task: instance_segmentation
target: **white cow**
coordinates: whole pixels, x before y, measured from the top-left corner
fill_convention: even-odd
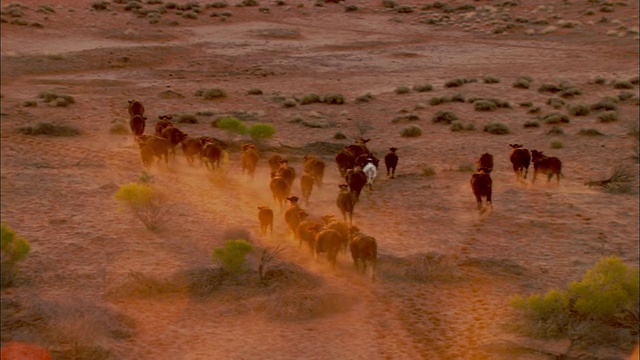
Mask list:
[[[368,160],[367,158],[367,164],[364,166],[363,171],[366,174],[367,178],[367,184],[368,186],[371,191],[373,182],[377,175],[377,169],[373,163],[373,161],[370,157]]]

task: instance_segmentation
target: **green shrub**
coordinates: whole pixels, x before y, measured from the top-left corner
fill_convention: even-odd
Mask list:
[[[539,121],[535,120],[528,120],[524,123],[523,127],[526,128],[539,128],[540,126],[540,125]]]
[[[616,89],[633,89],[634,87],[634,86],[631,82],[627,81],[625,81],[615,80],[612,85]]]
[[[547,114],[542,117],[542,120],[547,124],[556,124],[569,123],[570,121],[569,117],[566,115],[561,113],[553,112]]]
[[[415,85],[413,86],[413,90],[417,92],[426,92],[431,91],[433,90],[433,86],[430,84],[423,84],[419,85]]]
[[[198,124],[198,118],[193,114],[182,114],[178,117],[177,122],[179,123],[194,124]]]
[[[125,206],[150,230],[157,230],[167,217],[168,213],[164,205],[164,197],[146,183],[135,182],[127,184],[121,186],[113,197]]]
[[[450,124],[455,121],[459,120],[457,116],[453,113],[448,111],[438,111],[432,118],[432,122],[435,123],[439,123]]]
[[[367,93],[367,94],[357,97],[355,101],[357,103],[366,103],[370,101],[375,98],[371,93]]]
[[[612,99],[604,99],[600,101],[591,105],[591,107],[590,107],[592,111],[603,111],[601,110],[610,111],[616,111],[618,110],[618,106],[616,105]]]
[[[616,121],[618,120],[618,112],[616,111],[607,111],[600,113],[598,116],[598,121],[605,123]]]
[[[487,84],[495,84],[500,82],[500,79],[497,78],[492,76],[486,76],[484,77],[483,78],[483,82]]]
[[[76,136],[80,135],[80,131],[77,128],[65,125],[59,125],[48,123],[39,123],[34,126],[29,126],[18,128],[18,132],[27,135],[35,135],[33,136],[44,135],[66,137]]]
[[[321,97],[317,94],[313,93],[311,93],[303,96],[301,100],[300,98],[300,104],[303,105],[322,102],[322,101]]]
[[[557,98],[549,98],[546,103],[546,104],[551,106],[555,109],[560,109],[563,105],[564,107],[565,103],[564,100]]]
[[[272,137],[276,132],[275,128],[270,124],[260,123],[256,123],[251,126],[248,131],[249,136],[253,139],[258,142],[264,139],[268,139]]]
[[[405,94],[410,92],[410,88],[406,86],[399,86],[393,91],[397,94]]]
[[[2,223],[0,230],[1,232],[1,267],[0,271],[1,279],[1,287],[12,285],[18,272],[18,263],[25,259],[30,250],[30,246],[29,242],[17,234],[9,225]]]
[[[411,125],[402,129],[401,134],[402,137],[417,137],[422,135],[422,128],[416,125]]]
[[[345,103],[345,98],[342,94],[336,93],[325,94],[323,101],[324,99],[324,103],[329,104],[336,104],[340,105]]]
[[[512,85],[512,86],[516,88],[529,89],[533,80],[530,77],[522,76],[516,79]]]
[[[245,124],[239,119],[235,117],[230,116],[228,117],[223,117],[215,121],[217,128],[224,130],[230,135],[234,134],[238,134],[242,135],[247,133],[247,128]]]
[[[227,94],[225,90],[220,88],[213,88],[209,89],[203,89],[201,95],[204,99],[209,100],[220,99],[227,98]]]
[[[498,122],[493,122],[486,124],[483,129],[483,131],[492,134],[500,135],[505,134],[509,134],[510,132],[509,128],[505,124]]]
[[[589,136],[601,136],[605,135],[596,129],[591,128],[589,129],[581,129],[578,134],[580,135]]]
[[[225,269],[231,273],[238,273],[242,272],[242,266],[247,255],[255,249],[250,243],[242,239],[237,240],[230,240],[225,243],[224,247],[219,247],[213,250],[212,261],[215,263],[220,263]]]
[[[601,259],[592,269],[587,270],[581,281],[572,282],[565,290],[552,289],[544,295],[534,294],[527,297],[516,295],[510,299],[510,304],[517,312],[524,332],[536,336],[548,337],[569,336],[572,342],[576,339],[588,340],[592,345],[602,342],[611,342],[611,338],[602,338],[601,335],[608,331],[613,333],[614,340],[625,342],[627,346],[637,341],[638,325],[638,296],[639,284],[638,268],[627,266],[616,255]]]
[[[549,135],[564,135],[564,130],[558,126],[554,125],[548,130],[546,134]]]
[[[564,145],[562,141],[556,140],[551,142],[550,147],[553,149],[560,149],[564,148]]]
[[[573,116],[586,116],[590,114],[590,110],[588,105],[583,104],[569,104],[567,107],[569,114]]]
[[[495,103],[491,101],[485,100],[477,100],[473,103],[474,107],[474,111],[493,111],[497,109],[497,107]]]

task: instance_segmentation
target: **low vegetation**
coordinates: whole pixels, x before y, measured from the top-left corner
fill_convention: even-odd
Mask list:
[[[601,259],[592,269],[587,270],[582,279],[571,283],[564,289],[553,289],[544,294],[533,294],[525,297],[517,295],[509,299],[518,316],[518,329],[527,335],[546,338],[568,338],[571,342],[568,352],[574,347],[584,347],[603,344],[617,344],[629,349],[637,342],[638,326],[638,268],[626,265],[616,255]]]
[[[216,127],[225,131],[228,135],[230,137],[236,134],[243,135],[247,133],[247,128],[246,124],[236,117],[228,116],[229,117],[224,117],[217,119],[212,122],[212,126]]]
[[[596,129],[590,128],[588,129],[580,129],[578,133],[578,135],[589,136],[601,136],[605,135]]]
[[[205,89],[200,89],[196,91],[195,95],[200,96],[207,100],[223,99],[228,97],[227,93],[224,89],[220,88],[203,88]]]
[[[51,103],[58,107],[67,107],[67,106],[75,103],[75,99],[69,95],[62,95],[51,92],[42,92],[37,96],[41,99],[46,103]]]
[[[484,126],[483,131],[491,134],[500,135],[509,134],[510,130],[506,124],[499,122],[490,122]]]
[[[272,138],[276,131],[274,127],[270,124],[262,123],[256,123],[249,128],[248,133],[251,138],[254,142],[259,143],[263,142],[264,140]]]
[[[228,240],[223,247],[219,247],[215,249],[212,255],[212,261],[222,265],[224,269],[230,273],[235,274],[242,272],[246,256],[254,250],[254,247],[247,241],[243,239],[239,239],[237,240]]]
[[[433,86],[430,84],[418,84],[420,85],[415,85],[413,86],[413,90],[417,92],[428,92],[433,90]]]
[[[586,116],[590,114],[590,110],[589,106],[586,105],[581,103],[576,103],[578,104],[569,104],[567,107],[569,114],[573,116]]]
[[[168,210],[163,196],[151,185],[147,183],[137,182],[122,185],[113,197],[123,205],[150,230],[158,230],[160,226],[168,217]]]
[[[553,149],[560,149],[564,148],[564,143],[562,141],[556,140],[551,142],[550,147]]]
[[[455,121],[459,120],[459,118],[454,113],[447,111],[438,111],[432,118],[432,122],[435,123],[443,123],[448,125]]]
[[[80,130],[74,127],[66,125],[61,125],[49,123],[45,123],[41,122],[33,126],[27,126],[18,128],[18,132],[27,135],[32,135],[36,136],[43,135],[59,137],[69,137],[76,136],[80,135]]]
[[[422,130],[420,126],[416,125],[409,125],[401,130],[401,136],[404,137],[417,137],[422,135]]]
[[[533,81],[532,77],[526,76],[521,76],[517,78],[516,79],[512,85],[513,87],[518,88],[525,89],[529,89]]]
[[[1,287],[4,287],[12,285],[18,273],[19,267],[19,263],[25,259],[30,250],[30,244],[27,240],[20,236],[7,224],[3,223],[0,228],[1,234],[1,267],[0,271],[1,279]]]
[[[599,113],[597,118],[599,122],[607,123],[617,121],[618,119],[618,112],[616,111],[605,111],[601,113]]]
[[[541,117],[541,120],[545,122],[547,124],[565,124],[570,122],[570,120],[568,116],[564,114],[556,112],[552,112],[545,115]]]

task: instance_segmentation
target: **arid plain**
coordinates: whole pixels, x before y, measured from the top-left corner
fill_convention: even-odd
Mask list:
[[[339,4],[308,1],[262,1],[256,6],[175,1],[110,2],[58,0],[46,5],[34,0],[15,3],[2,2],[1,218],[32,244],[15,285],[2,290],[2,344],[17,341],[43,346],[57,358],[180,359],[548,359],[568,352],[568,340],[535,340],[515,332],[510,296],[542,293],[580,279],[603,256],[616,255],[629,265],[638,265],[638,1],[452,1],[445,4],[414,1],[347,1]],[[274,235],[260,236],[256,206],[274,205],[269,188],[268,156],[280,152],[300,174],[303,154],[314,154],[327,162],[326,183],[314,191],[306,208],[313,217],[339,213],[335,203],[339,179],[334,154],[359,133],[370,139],[369,147],[381,158],[392,145],[400,150],[397,178],[387,179],[382,165],[372,191],[365,191],[355,210],[354,224],[377,239],[379,252],[378,281],[356,275],[349,254],[339,256],[336,270],[297,246],[277,210]],[[176,124],[191,136],[215,136],[239,144],[251,140],[241,136],[232,137],[209,123],[222,116],[236,116],[248,124],[271,123],[277,133],[261,146],[261,159],[253,181],[240,172],[239,148],[232,146],[223,176],[187,164],[180,150],[168,163],[147,168],[155,187],[165,194],[169,217],[156,232],[148,230],[113,198],[119,186],[138,180],[144,170],[132,134],[114,134],[112,130],[128,121],[127,100],[142,100],[148,117],[146,133],[152,133],[158,114],[193,115],[198,122]],[[246,274],[221,281],[207,296],[194,296],[183,280],[211,270],[213,249],[238,236],[248,237],[257,250],[249,256]],[[563,176],[558,185],[545,179],[517,181],[508,158],[512,142],[563,160]],[[484,151],[494,155],[493,210],[479,216],[469,184],[475,161]],[[631,348],[613,344],[571,350],[568,356],[595,359],[627,359]],[[266,285],[258,283],[257,267],[262,248],[285,248],[270,266],[284,275]],[[568,108],[576,104],[593,105],[608,97],[619,99],[614,121],[601,121],[602,111],[575,117]],[[634,174],[628,191],[608,192],[584,182],[608,178],[617,167]],[[78,128],[78,136],[33,136],[18,131],[41,122]],[[302,103],[298,100],[310,94],[342,94],[345,104]],[[488,111],[476,111],[472,98],[499,99],[512,105]],[[431,120],[440,110],[455,113],[463,131]],[[44,92],[71,96],[75,103],[59,106],[40,97]],[[547,83],[577,90],[563,97],[537,90]],[[198,95],[198,89],[223,88],[228,97],[208,100]],[[571,122],[549,125],[543,116],[556,112],[568,116]],[[498,135],[482,130],[490,123],[501,123],[510,133]],[[402,137],[403,128],[419,125],[421,136]],[[513,86],[529,77],[529,88]],[[415,91],[429,84],[430,91]],[[433,98],[449,99],[440,105]]]

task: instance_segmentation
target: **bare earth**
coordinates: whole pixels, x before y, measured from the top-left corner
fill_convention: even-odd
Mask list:
[[[628,133],[638,126],[638,84],[627,90],[613,88],[612,81],[638,77],[638,1],[616,2],[607,13],[595,2],[579,0],[559,1],[489,1],[449,2],[454,6],[473,4],[476,8],[445,13],[438,9],[421,10],[424,2],[402,1],[415,10],[405,14],[383,6],[380,0],[315,5],[312,1],[288,1],[284,6],[265,1],[260,6],[205,8],[193,20],[168,10],[155,25],[112,1],[107,11],[92,10],[93,1],[58,0],[46,11],[37,0],[22,0],[22,16],[2,15],[2,220],[31,242],[32,249],[24,263],[16,286],[2,290],[3,316],[14,307],[42,315],[42,322],[2,332],[3,345],[12,340],[38,344],[59,358],[180,359],[546,359],[567,351],[568,341],[539,341],[514,332],[510,296],[545,292],[577,280],[603,256],[616,255],[631,265],[638,264],[638,138]],[[328,163],[325,187],[315,189],[307,209],[313,217],[339,213],[335,201],[340,181],[334,159],[335,151],[351,141],[333,139],[337,132],[354,135],[358,124],[369,124],[369,146],[381,159],[391,145],[399,149],[398,178],[386,179],[382,164],[372,192],[364,191],[353,222],[378,240],[380,259],[377,282],[355,274],[349,255],[340,255],[335,271],[294,242],[277,210],[274,236],[260,237],[256,206],[274,205],[268,185],[267,157],[276,152],[287,155],[299,174],[304,153],[319,155]],[[148,134],[160,114],[198,114],[199,124],[178,124],[188,135],[227,137],[209,121],[228,114],[273,125],[278,132],[264,146],[255,180],[240,173],[239,148],[230,149],[226,184],[200,167],[189,167],[181,154],[147,170],[166,197],[172,215],[157,232],[148,230],[112,197],[119,186],[138,180],[143,169],[132,134],[111,135],[113,124],[128,122],[127,100],[138,99],[146,106]],[[207,297],[195,297],[182,290],[140,294],[124,290],[133,284],[168,281],[185,272],[212,268],[211,253],[231,235],[245,231],[257,249],[250,257],[248,274],[225,281]],[[542,84],[569,82],[583,93],[564,102],[592,104],[625,91],[635,94],[635,100],[618,102],[619,120],[601,123],[596,112],[561,125],[565,135],[547,135],[551,125],[527,128],[522,124],[555,110],[545,102],[553,96],[536,91]],[[519,143],[563,160],[562,181],[517,182],[509,161],[509,143]],[[484,151],[495,156],[493,211],[479,215],[469,185],[472,165]],[[300,267],[294,281],[259,285],[256,270],[262,248],[281,246],[280,268]],[[585,181],[606,179],[618,164],[634,173],[631,193],[615,194],[584,186]],[[513,107],[489,112],[476,111],[468,101],[430,105],[430,98],[457,95],[507,100]],[[78,127],[82,135],[74,137],[30,136],[16,130],[41,122]],[[308,93],[345,95],[344,105],[314,104],[286,107],[274,97],[299,98]],[[572,350],[571,356],[626,359],[632,349],[615,345]],[[451,111],[476,130],[457,132],[430,120],[437,111]],[[75,103],[62,108],[37,98],[44,91],[74,96]],[[227,99],[207,100],[195,94],[198,89],[217,87],[229,93]],[[511,134],[494,135],[481,131],[489,121],[507,124]],[[396,87],[433,84],[433,91],[397,94]],[[400,130],[411,124],[421,126],[421,137],[400,137]],[[512,87],[519,75],[534,79],[529,90]],[[457,78],[479,80],[448,89],[444,83]],[[527,100],[542,109],[538,115],[519,105]],[[579,135],[582,129],[598,129],[604,136]],[[370,92],[375,99],[359,104],[355,99]],[[506,23],[513,25],[498,35],[493,30]],[[483,76],[497,77],[500,83],[486,84]],[[43,27],[10,23],[17,18]],[[250,89],[262,89],[263,95],[246,95]],[[162,7],[141,2],[142,10]],[[392,120],[414,114],[419,120]],[[552,141],[562,141],[563,148],[551,148]],[[346,5],[357,5],[358,11],[346,11]],[[430,166],[433,176],[423,174]]]

